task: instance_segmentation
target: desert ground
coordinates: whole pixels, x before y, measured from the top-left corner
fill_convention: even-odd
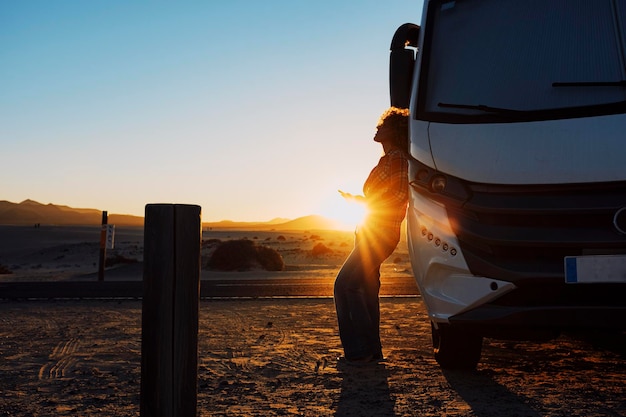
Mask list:
[[[381,330],[386,361],[366,367],[343,366],[335,360],[341,353],[332,297],[200,300],[198,356],[198,415],[203,416],[511,416],[626,416],[626,340],[623,334],[569,333],[549,342],[533,342],[485,340],[482,360],[475,372],[444,372],[433,359],[429,323],[421,297],[381,298]],[[0,416],[139,416],[141,369],[141,300],[113,299],[107,300],[0,300]],[[1,226],[0,231],[0,265],[14,273],[0,275],[0,280],[94,280],[98,256],[98,228],[93,238],[93,228],[11,229]],[[202,239],[231,239],[246,237],[277,249],[285,258],[286,270],[274,273],[292,276],[334,276],[351,244],[351,234],[342,232],[221,231],[206,230]],[[118,230],[115,249],[108,255],[141,261],[142,243],[141,229]],[[383,267],[383,277],[393,274],[411,274],[403,244]],[[107,269],[107,279],[142,279],[135,263],[120,262]],[[236,280],[243,272],[223,273],[203,270],[202,279],[232,275]],[[313,256],[312,249],[321,242],[332,251]],[[266,275],[255,271],[244,273]]]
[[[0,226],[0,272],[4,269],[12,273],[0,275],[0,282],[21,281],[35,281],[96,280],[99,263],[100,226],[42,226],[38,228],[23,226]],[[354,233],[345,231],[271,230],[252,231],[243,230],[204,229],[202,233],[202,258],[205,265],[215,247],[214,242],[243,239],[251,240],[257,245],[273,248],[283,257],[285,270],[274,273],[260,270],[231,272],[225,273],[204,268],[200,279],[243,278],[258,276],[320,277],[333,279],[346,256],[352,248]],[[107,249],[106,256],[111,265],[106,267],[105,280],[125,280],[142,279],[143,241],[143,227],[118,227],[115,232],[114,249]],[[381,270],[384,277],[412,275],[406,244],[405,239],[383,265]]]

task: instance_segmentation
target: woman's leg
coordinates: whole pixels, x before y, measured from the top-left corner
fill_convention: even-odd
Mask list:
[[[367,242],[367,255],[363,257],[365,258],[364,267],[366,272],[365,287],[365,298],[370,320],[370,326],[368,330],[368,343],[372,350],[375,359],[382,358],[382,346],[380,338],[380,305],[379,301],[380,281],[380,266],[393,252],[397,244],[396,236],[393,232],[377,230],[375,231],[369,230],[364,241]]]
[[[377,268],[368,274],[367,284],[365,287],[365,297],[369,318],[370,316],[370,325],[368,331],[368,343],[372,350],[374,356],[382,357],[382,346],[380,338],[380,306],[379,302],[380,276],[379,268]]]
[[[375,353],[375,349],[372,345],[371,334],[374,324],[371,316],[368,286],[361,245],[357,244],[343,265],[335,281],[334,294],[340,337],[346,359],[358,359],[370,356]]]

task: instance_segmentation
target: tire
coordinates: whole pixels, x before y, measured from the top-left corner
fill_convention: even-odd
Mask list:
[[[439,365],[444,369],[469,370],[475,369],[480,359],[481,355],[483,337],[479,334],[463,329],[455,328],[449,325],[440,324],[438,330],[431,321],[432,340],[434,356]]]

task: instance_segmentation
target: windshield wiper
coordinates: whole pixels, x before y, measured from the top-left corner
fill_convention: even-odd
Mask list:
[[[508,117],[512,120],[546,120],[567,117],[585,117],[593,115],[601,115],[622,113],[626,113],[626,100],[622,101],[605,103],[597,103],[579,106],[556,108],[525,110],[517,110],[480,105],[461,104],[451,103],[438,103],[438,107],[447,108],[464,109],[481,111],[491,115],[496,118],[504,118]],[[472,115],[472,117],[481,117],[478,115]]]
[[[444,103],[440,102],[437,107],[448,108],[465,109],[482,111],[487,113],[504,114],[519,114],[526,113],[526,111],[495,107],[480,104],[478,105],[461,104],[451,103]]]
[[[554,87],[626,87],[626,80],[621,80],[617,81],[592,81],[570,82],[553,82],[552,85]]]

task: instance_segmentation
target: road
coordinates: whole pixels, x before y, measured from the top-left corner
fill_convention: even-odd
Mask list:
[[[284,297],[332,297],[333,291],[334,279],[324,278],[266,278],[262,279],[230,280],[202,280],[201,293],[203,298],[241,297],[245,298]],[[393,296],[414,296],[419,293],[414,279],[410,277],[384,277],[381,283],[380,295],[384,297]]]
[[[286,277],[287,278],[266,277],[262,278],[230,279],[201,279],[200,296],[204,299],[250,298],[293,297],[332,297],[333,293],[334,278]],[[0,298],[7,299],[44,299],[67,298],[141,298],[143,293],[143,284],[139,276],[131,280],[77,281],[19,282],[0,282]],[[380,297],[409,296],[414,296],[419,293],[413,277],[401,276],[390,276],[382,279]]]

